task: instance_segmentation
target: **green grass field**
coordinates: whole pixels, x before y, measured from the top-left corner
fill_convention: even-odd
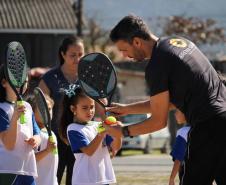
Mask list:
[[[116,172],[116,177],[117,181],[116,185],[167,185],[168,183],[169,178],[169,174],[159,173],[153,173],[155,174],[148,172],[143,173],[135,172]],[[61,184],[61,185],[65,185],[65,179],[63,179],[63,181]],[[178,184],[178,179],[176,179],[176,184]]]

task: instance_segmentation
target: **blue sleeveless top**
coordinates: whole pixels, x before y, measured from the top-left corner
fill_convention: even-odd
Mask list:
[[[64,93],[64,89],[68,89],[70,84],[64,76],[60,68],[62,66],[58,66],[53,68],[52,69],[43,75],[42,79],[50,90],[50,96],[54,101],[53,113],[52,122],[52,129],[54,132],[54,133],[58,134],[58,128],[60,123],[60,119],[62,112],[62,102]],[[75,82],[76,84],[76,81]]]

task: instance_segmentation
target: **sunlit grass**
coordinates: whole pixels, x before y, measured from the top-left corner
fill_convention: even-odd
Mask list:
[[[168,183],[169,178],[169,174],[167,173],[160,173],[142,172],[115,172],[117,181],[118,182],[114,185],[167,185]],[[65,185],[65,177],[64,175],[61,185]],[[176,178],[176,184],[178,184],[178,178]]]
[[[139,150],[123,150],[121,154],[121,156],[126,156],[139,155],[143,155],[143,151]],[[156,154],[160,155],[162,153],[158,150],[154,150],[150,153],[152,154],[144,154],[147,155],[158,155]]]
[[[117,181],[117,185],[164,185],[168,184],[169,174],[162,173],[158,173],[142,172],[128,172],[130,173],[124,172],[124,173],[122,172],[118,173],[116,172]]]

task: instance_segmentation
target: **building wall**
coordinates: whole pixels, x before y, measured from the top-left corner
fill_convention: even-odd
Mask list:
[[[1,33],[0,36],[0,60],[1,64],[4,60],[5,56],[5,49],[8,43],[12,41],[19,41],[23,46],[25,50],[29,67],[33,68],[34,67],[51,67],[57,64],[58,62],[58,49],[61,43],[61,42],[67,35],[42,34],[13,34]]]
[[[121,97],[120,102],[124,103],[129,102],[133,102],[136,100],[142,100],[147,98],[147,89],[146,84],[144,78],[144,73],[140,73],[138,74],[135,72],[130,72],[122,71],[117,73],[119,88],[120,86],[120,93]]]

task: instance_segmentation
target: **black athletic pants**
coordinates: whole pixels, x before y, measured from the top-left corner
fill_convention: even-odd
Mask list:
[[[188,145],[184,163],[184,169],[182,179],[179,185],[212,185],[214,179],[218,185],[226,185],[226,112],[216,116],[215,116],[208,120],[202,123],[198,123],[194,126],[192,126],[188,136]]]
[[[60,139],[58,135],[57,134],[58,149],[59,159],[57,175],[58,183],[60,184],[61,181],[66,167],[66,185],[71,185],[71,184],[73,169],[74,164],[75,160],[74,156],[69,145],[67,145]]]

